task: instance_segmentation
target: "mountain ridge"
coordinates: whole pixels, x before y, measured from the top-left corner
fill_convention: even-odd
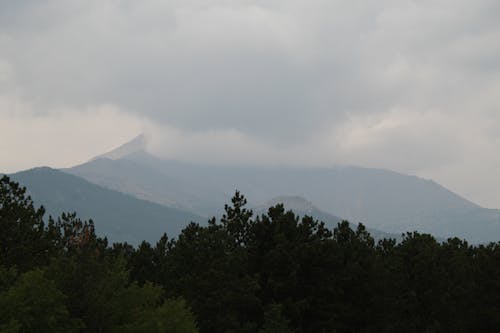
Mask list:
[[[337,227],[338,223],[344,221],[345,219],[323,211],[316,207],[313,203],[302,197],[298,196],[291,196],[281,195],[283,196],[278,196],[271,199],[262,205],[254,207],[255,211],[259,214],[265,213],[268,208],[279,204],[283,204],[285,210],[290,210],[294,212],[294,214],[300,217],[307,216],[313,217],[316,220],[325,223],[325,226],[332,230]],[[386,238],[391,238],[400,241],[402,236],[399,234],[393,234],[371,228],[367,228],[367,230],[376,241]],[[357,227],[356,223],[349,222],[350,226],[355,231]]]
[[[70,173],[106,187],[165,205],[192,211],[201,216],[221,215],[223,204],[228,203],[236,189],[245,195],[251,205],[255,206],[281,195],[305,197],[322,211],[339,216],[354,223],[360,222],[371,228],[394,234],[417,230],[444,238],[456,236],[474,242],[496,241],[500,239],[500,218],[497,210],[485,209],[447,189],[434,181],[387,170],[349,166],[336,166],[329,168],[271,166],[267,167],[200,165],[155,157],[143,149],[138,149],[115,160],[101,158],[64,170]]]
[[[80,218],[93,220],[99,233],[106,236],[112,241],[126,241],[133,244],[137,244],[143,240],[154,242],[165,232],[171,237],[179,234],[182,228],[192,221],[203,223],[205,219],[195,214],[177,209],[138,199],[128,194],[101,187],[79,177],[48,167],[39,167],[8,175],[11,179],[26,187],[35,204],[44,206],[48,214],[57,217],[63,212],[71,212],[75,211]]]

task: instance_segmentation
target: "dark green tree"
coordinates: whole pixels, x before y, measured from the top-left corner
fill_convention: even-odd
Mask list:
[[[22,187],[17,183],[10,180],[8,176],[3,176],[0,180],[0,228],[2,231],[0,234],[0,265],[7,266],[17,266],[21,271],[25,271],[37,266],[42,266],[47,264],[52,249],[51,244],[53,240],[51,237],[52,233],[48,231],[43,219],[45,211],[43,207],[36,209],[30,197],[26,195],[26,188]]]
[[[34,270],[25,273],[20,276],[18,281],[8,290],[0,293],[0,331],[17,332],[77,332],[82,326],[81,321],[71,317],[65,305],[65,295],[59,290],[58,290],[53,282],[45,278],[42,270]]]

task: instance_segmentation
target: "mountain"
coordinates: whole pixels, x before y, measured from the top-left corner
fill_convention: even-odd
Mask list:
[[[221,215],[222,208],[230,199],[236,189],[240,190],[253,206],[261,205],[272,198],[283,195],[305,197],[315,203],[319,210],[344,218],[354,223],[361,222],[370,228],[394,234],[417,230],[424,233],[430,233],[440,238],[455,237],[465,238],[474,243],[500,240],[500,210],[486,209],[452,192],[431,180],[424,179],[387,170],[347,166],[335,166],[327,168],[301,167],[275,167],[199,165],[172,160],[156,158],[144,149],[143,136],[127,144],[99,158],[63,171],[84,178],[93,183],[163,205],[194,212],[203,216]]]
[[[173,161],[164,161],[156,158],[146,153],[141,152],[132,154],[116,161],[108,158],[99,158],[79,166],[61,170],[83,178],[98,185],[118,191],[131,194],[138,198],[168,206],[195,212],[204,216],[219,215],[222,211],[224,204],[228,202],[237,188],[236,184],[226,186],[216,182],[227,181],[222,174],[214,175],[217,169],[200,167]]]
[[[284,195],[272,198],[263,204],[255,207],[255,211],[258,213],[262,212],[263,213],[267,212],[267,209],[278,204],[283,204],[285,210],[292,210],[296,215],[303,216],[307,215],[315,218],[322,221],[331,228],[336,226],[340,222],[344,219],[339,217],[322,211],[312,204],[313,203],[300,196],[288,196]]]
[[[146,138],[144,134],[140,134],[130,141],[106,153],[93,158],[93,160],[104,158],[115,160],[125,157],[136,152],[144,151],[146,148]]]
[[[132,244],[145,240],[155,243],[165,231],[170,236],[175,236],[191,221],[204,222],[205,219],[195,214],[173,208],[166,207],[158,204],[138,199],[132,196],[98,186],[83,179],[54,169],[44,167],[29,170],[10,175],[11,178],[26,187],[36,205],[44,205],[49,215],[58,216],[63,212],[71,212],[76,211],[79,217],[85,219],[93,219],[96,225],[96,229],[99,234],[107,236],[110,241],[126,241]]]
[[[265,213],[269,207],[275,206],[277,204],[283,204],[285,209],[286,210],[292,210],[297,216],[310,216],[317,220],[324,222],[329,229],[333,230],[343,219],[339,217],[320,210],[309,201],[299,196],[279,196],[271,199],[264,204],[254,208],[257,214]],[[397,234],[392,234],[371,228],[367,228],[367,230],[375,240],[386,238],[393,238],[399,240],[401,239],[401,235]],[[353,230],[357,229],[357,224],[350,223]]]

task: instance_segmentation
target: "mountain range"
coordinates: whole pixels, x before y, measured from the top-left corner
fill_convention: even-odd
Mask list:
[[[456,237],[465,238],[472,242],[484,242],[500,240],[500,210],[484,208],[452,192],[433,181],[386,170],[347,166],[334,166],[327,168],[200,165],[159,158],[149,154],[145,148],[145,138],[141,136],[111,152],[98,158],[64,171],[105,187],[131,194],[139,198],[165,205],[194,212],[199,215],[207,216],[220,214],[223,207],[237,188],[247,197],[251,205],[258,206],[277,196],[300,196],[314,203],[321,211],[344,218],[354,223],[361,222],[371,228],[394,234],[417,230],[443,238]]]
[[[287,205],[299,204],[313,209],[307,214],[321,220],[328,220],[333,226],[338,220],[346,219],[353,223],[363,222],[372,232],[378,232],[382,235],[397,235],[409,231],[416,231],[432,234],[439,238],[458,237],[477,243],[500,240],[500,210],[484,208],[452,192],[433,181],[386,170],[347,166],[318,167],[238,166],[201,165],[159,158],[149,153],[146,148],[146,138],[141,135],[130,142],[80,165],[60,170],[78,179],[115,193],[125,194],[130,198],[175,212],[181,212],[189,219],[206,221],[208,217],[222,215],[225,202],[229,202],[236,189],[247,197],[250,207],[257,211],[270,204],[285,200]],[[36,195],[39,201],[48,205],[50,193]],[[78,206],[73,209],[85,212],[84,204],[76,199],[71,203]],[[293,210],[303,215],[308,212],[295,208]]]

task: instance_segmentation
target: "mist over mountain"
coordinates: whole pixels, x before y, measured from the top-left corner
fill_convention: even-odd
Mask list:
[[[126,144],[137,149],[128,150],[126,155],[110,152],[107,157],[121,155],[119,159],[99,158],[63,171],[111,189],[131,194],[137,197],[165,205],[191,211],[203,216],[218,215],[236,189],[240,190],[253,206],[261,205],[272,198],[282,196],[300,196],[308,199],[320,210],[346,219],[353,223],[361,222],[371,228],[395,234],[416,230],[444,238],[457,236],[473,242],[497,241],[500,237],[500,210],[486,209],[452,192],[432,181],[387,170],[347,166],[337,166],[329,168],[297,167],[271,167],[198,165],[171,160],[157,158],[140,147]]]
[[[62,212],[76,212],[78,217],[85,219],[91,219],[95,222],[99,234],[107,236],[110,241],[128,242],[132,244],[137,244],[143,240],[153,242],[158,240],[159,236],[166,232],[170,237],[177,236],[184,227],[192,221],[203,223],[205,219],[195,214],[177,209],[138,199],[130,195],[104,188],[89,182],[79,177],[49,168],[45,167],[32,169],[14,174],[9,177],[26,187],[35,204],[44,206],[48,214],[54,217],[60,216]]]
[[[146,149],[146,138],[144,134],[140,134],[134,138],[130,141],[108,152],[98,156],[97,156],[91,160],[95,160],[105,158],[115,160],[125,157],[136,152],[145,151]]]

